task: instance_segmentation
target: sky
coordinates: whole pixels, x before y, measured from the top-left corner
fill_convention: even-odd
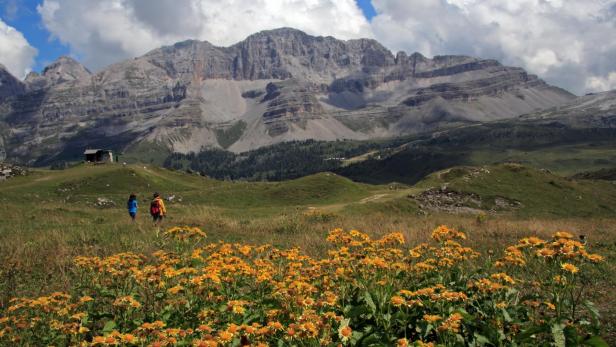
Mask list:
[[[158,47],[189,39],[206,40],[217,45],[230,45],[257,31],[285,26],[299,29],[314,35],[329,35],[342,39],[365,37],[376,39],[392,51],[420,52],[426,56],[460,54],[500,60],[505,65],[519,66],[551,83],[578,94],[616,89],[616,0],[225,0],[0,0],[0,63],[21,79],[30,71],[39,71],[63,54],[72,56],[94,72],[121,60],[141,55]]]

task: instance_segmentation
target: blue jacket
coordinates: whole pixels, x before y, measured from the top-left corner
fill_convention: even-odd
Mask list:
[[[137,200],[135,199],[131,200],[130,199],[127,203],[128,212],[133,213],[133,212],[136,213],[137,211],[137,205],[138,207]]]

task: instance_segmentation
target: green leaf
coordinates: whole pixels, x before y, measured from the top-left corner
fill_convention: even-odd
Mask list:
[[[353,331],[352,333],[351,340],[352,344],[356,344],[357,342],[361,340],[364,335],[364,333],[357,331]]]
[[[591,301],[585,300],[583,303],[584,307],[586,307],[591,314],[592,322],[595,326],[599,325],[600,314],[598,308]]]
[[[569,325],[564,328],[564,333],[566,340],[566,345],[569,346],[575,346],[579,345],[579,339],[577,331],[575,327]]]
[[[103,333],[109,333],[113,331],[116,327],[117,326],[115,322],[111,320],[112,321],[109,321],[105,324],[103,329]]]
[[[364,346],[380,346],[384,345],[382,343],[383,341],[381,336],[377,334],[373,333],[369,335],[365,335],[362,339],[358,340],[357,345]]]
[[[475,343],[476,345],[481,346],[486,345],[490,345],[490,340],[486,337],[477,333],[474,333]]]
[[[523,331],[515,337],[516,341],[521,342],[526,342],[525,340],[529,339],[532,336],[539,333],[543,332],[547,330],[547,326],[545,325],[542,325],[538,326],[532,326],[529,328]]]
[[[260,314],[258,313],[253,313],[253,314],[246,316],[243,320],[243,324],[248,324],[259,319],[257,318],[260,318]]]
[[[564,325],[560,323],[556,323],[552,325],[551,329],[552,335],[554,339],[554,343],[556,347],[566,347],[566,340],[563,329],[564,329]]]
[[[367,290],[364,294],[364,299],[369,308],[372,310],[372,313],[376,313],[377,309],[373,299],[371,295]]]
[[[474,316],[470,314],[463,308],[456,308],[456,309],[451,311],[451,313],[457,313],[461,314],[465,322],[471,322],[474,320]]]
[[[583,341],[583,344],[587,346],[598,347],[609,347],[608,345],[601,337],[597,336],[591,336],[591,337]]]
[[[512,319],[507,310],[503,308],[501,308],[503,316],[505,321],[509,323],[512,322]]]
[[[362,306],[356,306],[352,308],[346,313],[345,314],[346,317],[353,318],[359,318],[361,315],[365,314],[370,313],[369,309],[365,306],[361,305]]]

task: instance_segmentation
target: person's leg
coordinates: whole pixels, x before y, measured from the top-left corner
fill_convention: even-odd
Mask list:
[[[159,214],[157,214],[153,216],[154,223],[157,227],[159,225],[162,219],[162,216]]]

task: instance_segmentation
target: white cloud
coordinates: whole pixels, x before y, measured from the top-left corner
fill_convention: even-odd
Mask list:
[[[53,36],[71,47],[72,53],[80,57],[87,66],[95,70],[123,59],[140,55],[159,46],[189,39],[207,40],[216,45],[230,45],[257,31],[287,26],[303,30],[311,34],[330,35],[344,39],[371,36],[369,25],[354,0],[233,0],[226,1],[204,0],[189,0],[183,1],[167,0],[45,0],[38,8],[45,26]]]
[[[521,66],[555,84],[577,93],[593,90],[600,86],[614,86],[608,83],[598,83],[599,80],[608,81],[608,76],[616,71],[616,0],[376,0],[372,0],[378,14],[372,21],[372,28],[376,38],[387,46],[397,50],[418,51],[426,55],[445,54],[464,54],[497,59],[506,64]]]
[[[4,65],[12,74],[18,78],[24,78],[26,74],[30,71],[34,63],[34,58],[37,54],[37,50],[29,44],[22,34],[14,28],[8,25],[0,19],[0,63]]]
[[[604,77],[598,76],[593,76],[588,78],[586,83],[586,87],[588,91],[595,92],[608,90],[612,90],[616,89],[616,72],[611,72],[608,76]]]
[[[608,76],[616,71],[616,0],[371,0],[377,12],[371,23],[367,22],[354,0],[45,0],[38,8],[47,29],[57,38],[71,47],[72,54],[80,58],[89,68],[96,70],[122,59],[137,56],[157,47],[191,38],[210,41],[214,44],[225,46],[236,42],[257,31],[286,26],[294,27],[315,35],[331,35],[343,39],[373,36],[390,49],[411,52],[418,51],[428,56],[448,54],[461,54],[497,59],[507,65],[520,66],[552,83],[579,94],[611,86]]]

